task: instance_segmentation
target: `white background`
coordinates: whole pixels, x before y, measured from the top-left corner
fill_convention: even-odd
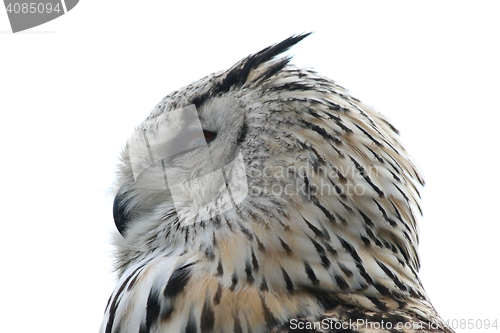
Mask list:
[[[112,183],[120,149],[137,124],[143,120],[158,101],[169,92],[215,71],[228,68],[241,58],[296,33],[311,31],[317,32],[293,48],[294,64],[313,68],[343,85],[364,101],[389,117],[402,132],[402,139],[423,170],[427,183],[423,193],[424,217],[421,221],[421,277],[431,300],[444,319],[500,320],[499,292],[499,158],[500,26],[499,9],[495,1],[443,2],[358,1],[300,2],[249,2],[245,5],[209,1],[175,6],[166,1],[97,1],[83,0],[69,13],[53,21],[19,34],[11,34],[6,11],[0,10],[0,93],[1,190],[0,275],[1,320],[3,332],[97,332],[106,302],[114,286],[109,239],[114,227],[112,216]]]

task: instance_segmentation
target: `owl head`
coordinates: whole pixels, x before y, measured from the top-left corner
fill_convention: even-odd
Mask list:
[[[428,319],[435,315],[426,297],[417,275],[419,267],[417,215],[419,211],[418,188],[424,182],[399,140],[398,132],[389,120],[353,96],[341,86],[309,69],[301,69],[289,64],[291,58],[280,55],[309,34],[302,34],[288,38],[243,59],[227,70],[215,73],[169,94],[157,104],[147,119],[134,130],[123,151],[117,180],[118,186],[113,208],[114,220],[120,235],[116,237],[118,275],[164,258],[177,258],[203,281],[214,280],[215,289],[242,293],[256,287],[256,294],[268,292],[300,298],[295,301],[280,299],[284,306],[275,317],[285,318],[287,313],[302,313],[325,310],[324,297],[365,309],[401,308],[410,303],[413,311]],[[153,285],[168,285],[169,276],[185,276],[168,270],[163,280],[154,279]]]

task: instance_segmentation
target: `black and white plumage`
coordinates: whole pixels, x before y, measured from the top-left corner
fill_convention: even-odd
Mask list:
[[[411,159],[399,141],[398,132],[386,118],[352,96],[344,88],[312,71],[297,68],[289,63],[290,59],[279,55],[308,35],[294,36],[243,59],[228,70],[210,75],[166,96],[136,132],[154,132],[163,116],[177,109],[195,105],[208,146],[195,148],[169,161],[176,182],[181,186],[191,179],[204,175],[206,167],[222,167],[241,154],[249,193],[231,209],[194,223],[184,223],[177,210],[170,189],[155,185],[166,181],[159,165],[146,170],[142,185],[134,173],[134,158],[147,159],[148,151],[134,149],[134,136],[123,151],[114,206],[115,222],[121,234],[116,237],[116,267],[119,277],[117,286],[107,304],[101,332],[334,332],[343,329],[347,332],[450,332],[432,306],[418,278],[419,269],[417,216],[419,212],[418,189],[423,182]],[[187,189],[186,205],[204,195]],[[233,172],[224,173],[224,183],[240,182]],[[216,179],[209,179],[215,189],[220,185]]]

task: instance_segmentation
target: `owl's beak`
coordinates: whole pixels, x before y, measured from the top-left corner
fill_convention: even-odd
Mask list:
[[[113,205],[113,216],[116,228],[123,237],[127,229],[127,224],[130,220],[130,213],[126,209],[127,201],[121,187],[120,189],[115,197]]]

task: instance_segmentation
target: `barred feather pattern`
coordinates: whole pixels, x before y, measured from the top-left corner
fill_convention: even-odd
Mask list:
[[[115,205],[115,220],[126,229],[115,240],[118,283],[107,304],[101,328],[101,333],[148,332],[242,332],[334,332],[342,328],[349,332],[450,332],[432,306],[419,279],[418,235],[419,191],[423,181],[411,158],[399,141],[398,132],[389,120],[349,94],[343,87],[311,70],[301,69],[289,64],[289,57],[277,57],[308,34],[294,36],[243,59],[228,70],[213,74],[168,95],[154,109],[146,121],[152,120],[167,112],[192,104],[196,105],[203,128],[218,134],[208,146],[212,159],[223,161],[230,159],[230,147],[236,145],[243,156],[249,192],[246,198],[234,208],[215,217],[192,225],[181,225],[169,190],[147,190],[136,185],[133,176],[128,144],[122,154]],[[179,179],[191,179],[203,170],[205,157],[186,155],[178,172]],[[152,174],[149,181],[162,181],[163,175]]]

